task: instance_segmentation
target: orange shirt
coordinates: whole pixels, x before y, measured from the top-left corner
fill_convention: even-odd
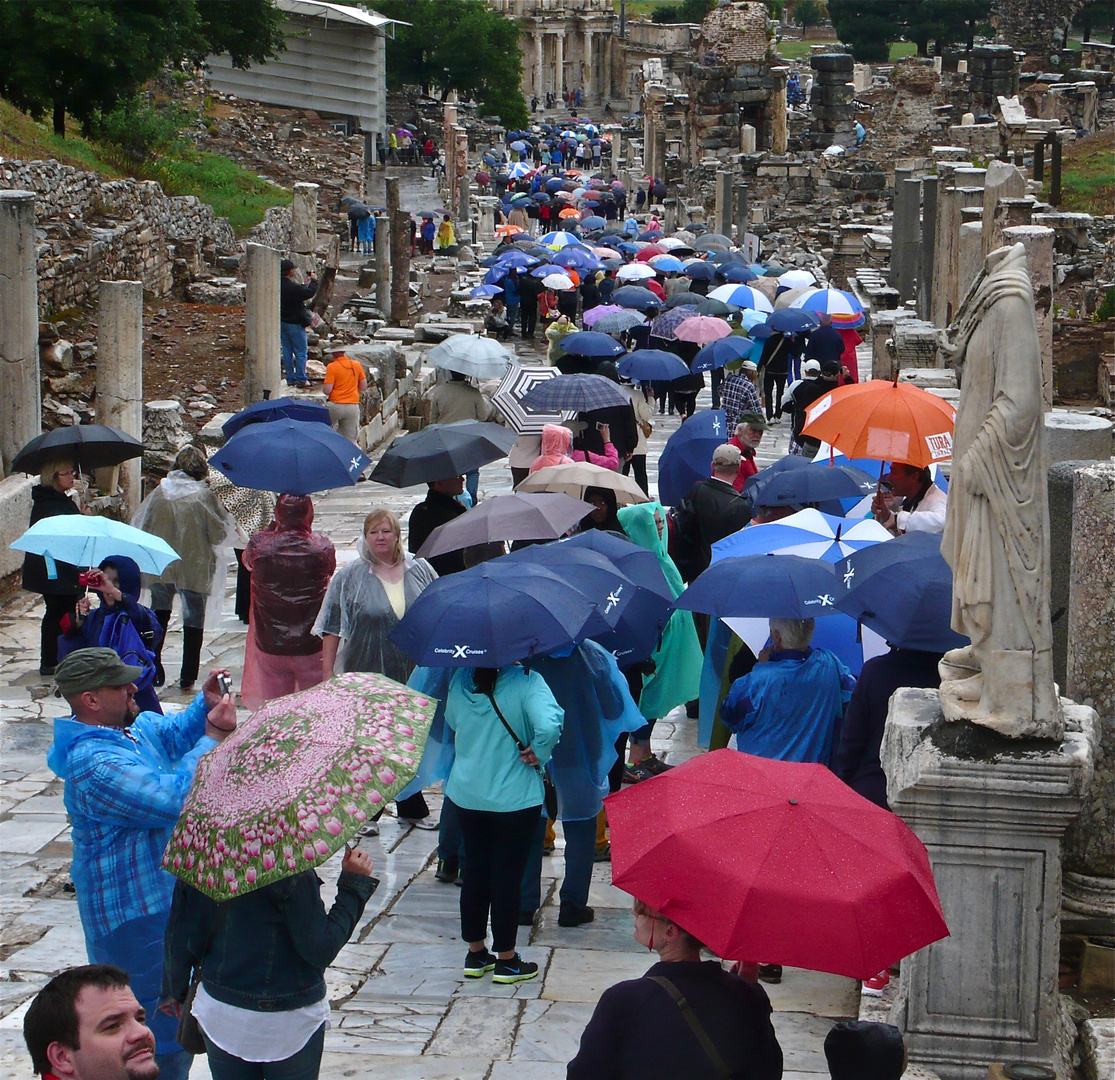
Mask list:
[[[356,361],[342,354],[331,362],[326,368],[324,381],[334,386],[329,398],[331,402],[339,404],[356,404],[360,401],[358,386],[360,381],[366,377],[362,366]]]

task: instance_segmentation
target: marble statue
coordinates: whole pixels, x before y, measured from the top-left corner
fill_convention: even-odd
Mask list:
[[[946,653],[941,663],[940,703],[946,720],[969,720],[1010,737],[1063,738],[1064,722],[1053,676],[1049,594],[1047,471],[1040,353],[1033,289],[1022,244],[990,252],[946,336],[943,351],[957,371],[961,392],[955,427],[948,511],[941,549],[954,573],[952,628],[969,637],[972,645]]]

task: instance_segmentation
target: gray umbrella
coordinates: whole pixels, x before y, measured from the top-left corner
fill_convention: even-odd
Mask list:
[[[628,310],[617,312],[612,312],[598,319],[593,325],[593,329],[601,333],[610,334],[625,332],[635,326],[645,323],[645,319],[639,312]]]

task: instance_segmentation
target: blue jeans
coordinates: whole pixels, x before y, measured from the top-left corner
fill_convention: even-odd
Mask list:
[[[306,382],[307,340],[305,326],[283,322],[280,324],[281,336],[283,374],[288,384]]]
[[[565,872],[559,895],[560,901],[579,907],[587,906],[594,858],[597,824],[594,818],[561,822],[565,840]]]
[[[290,1057],[280,1061],[270,1062],[246,1062],[218,1048],[203,1032],[208,1053],[209,1066],[213,1080],[317,1080],[319,1074],[324,1042],[324,1023],[310,1038],[302,1049]]]
[[[156,1063],[159,1067],[159,1074],[160,1080],[187,1080],[193,1061],[193,1055],[183,1049],[174,1053],[162,1055],[156,1055]]]

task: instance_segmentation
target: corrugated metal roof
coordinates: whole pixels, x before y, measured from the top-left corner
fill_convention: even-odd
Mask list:
[[[409,25],[386,17],[376,12],[366,9],[327,2],[327,0],[274,0],[276,7],[289,13],[360,25],[375,29],[394,23]]]

